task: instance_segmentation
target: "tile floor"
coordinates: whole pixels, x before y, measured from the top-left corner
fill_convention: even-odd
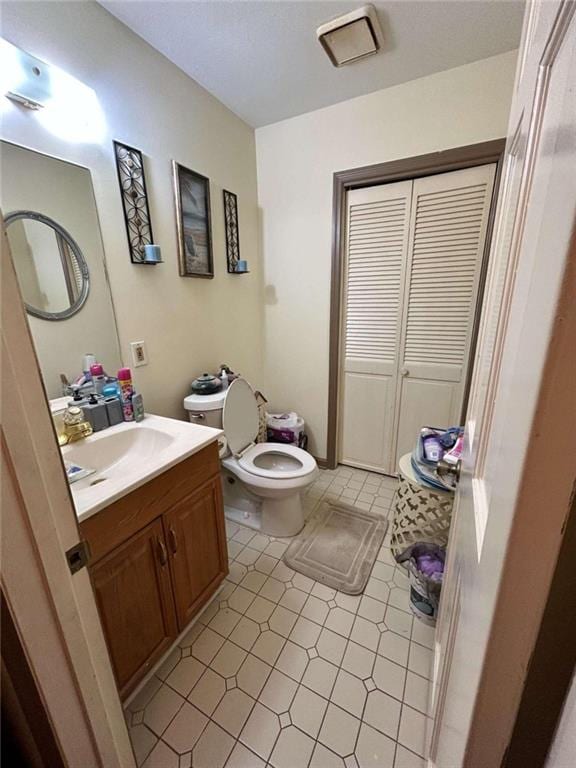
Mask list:
[[[423,768],[427,722],[426,713],[434,632],[410,615],[406,577],[393,560],[388,546],[389,530],[363,595],[354,597],[337,592],[291,570],[280,560],[290,540],[270,538],[238,525],[227,523],[230,573],[220,593],[154,675],[127,705],[126,714],[138,764],[144,768],[245,768]],[[339,466],[335,471],[323,471],[303,498],[308,516],[313,515],[322,499],[342,499],[387,517],[397,481],[367,472]]]

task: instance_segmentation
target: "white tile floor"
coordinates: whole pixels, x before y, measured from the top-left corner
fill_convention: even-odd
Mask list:
[[[408,603],[407,579],[390,554],[388,533],[363,595],[355,597],[339,593],[291,570],[280,560],[290,540],[273,539],[228,522],[230,573],[220,594],[140,692],[130,701],[126,712],[138,764],[146,768],[363,768],[423,768],[425,750],[428,690],[432,657],[433,631],[411,616]],[[397,481],[367,472],[339,466],[335,471],[323,471],[303,500],[308,514],[313,514],[321,499],[341,499],[387,517]]]

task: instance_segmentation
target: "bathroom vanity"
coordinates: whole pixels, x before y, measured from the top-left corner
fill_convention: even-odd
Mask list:
[[[127,696],[213,595],[228,572],[226,542],[217,439],[221,432],[150,415],[142,424],[126,423],[97,434],[63,449],[64,458],[96,468],[96,472],[71,486],[79,519],[82,538],[88,542],[91,554],[89,569],[113,667],[121,696]]]

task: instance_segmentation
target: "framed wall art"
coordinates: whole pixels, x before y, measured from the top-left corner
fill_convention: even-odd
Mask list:
[[[180,276],[214,278],[211,232],[210,198],[209,179],[173,161],[174,186],[175,192],[178,238]]]
[[[121,142],[113,141],[114,151],[129,246],[130,256],[132,263],[143,264],[148,263],[145,258],[145,246],[153,243],[153,238],[145,179],[142,152]]]

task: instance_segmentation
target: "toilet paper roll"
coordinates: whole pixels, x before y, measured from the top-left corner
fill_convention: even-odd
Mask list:
[[[227,440],[225,436],[218,437],[218,442],[219,458],[223,458],[227,455],[228,451],[228,445]]]

